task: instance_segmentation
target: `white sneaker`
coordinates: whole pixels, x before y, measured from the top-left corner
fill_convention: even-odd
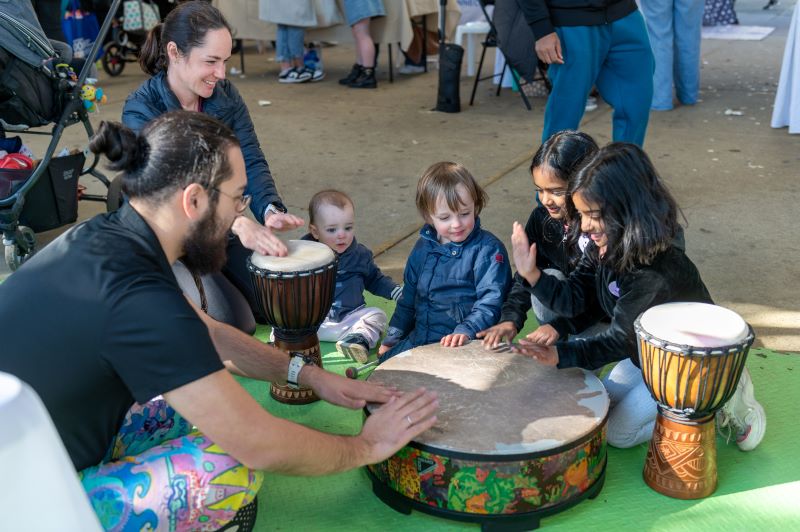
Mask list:
[[[595,97],[589,96],[587,99],[585,106],[585,112],[590,112],[596,110],[598,107],[597,100]]]
[[[313,74],[310,80],[312,82],[316,82],[320,81],[324,79],[325,75],[324,71],[320,68],[318,68],[313,70]]]
[[[279,83],[302,83],[310,81],[312,79],[313,73],[310,69],[304,68],[299,69],[297,68],[292,68],[291,70],[282,72],[279,76]]]
[[[735,393],[725,405],[717,412],[716,419],[719,428],[727,427],[735,431],[737,444],[741,451],[749,451],[755,449],[764,437],[767,423],[765,412],[761,404],[755,400],[753,384],[747,369],[745,368],[742,373]]]

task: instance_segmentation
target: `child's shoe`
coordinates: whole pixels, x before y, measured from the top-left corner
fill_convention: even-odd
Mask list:
[[[752,451],[762,440],[765,433],[767,421],[764,409],[755,399],[753,385],[748,370],[744,368],[734,395],[729,400],[716,414],[716,421],[719,428],[727,427],[735,431],[737,444],[741,451]]]
[[[335,344],[338,352],[353,359],[362,364],[367,363],[369,356],[369,344],[366,338],[362,335],[358,333],[350,333],[341,339]]]

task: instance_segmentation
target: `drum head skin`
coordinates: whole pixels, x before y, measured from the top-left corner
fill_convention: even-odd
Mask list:
[[[729,346],[741,343],[749,334],[747,323],[736,313],[728,309],[711,304],[686,302],[687,303],[672,303],[660,305],[650,308],[641,315],[639,324],[645,332],[658,339],[677,346],[689,346],[701,348],[709,348]],[[666,350],[673,350],[667,346]]]
[[[500,456],[542,452],[559,448],[586,437],[604,423],[609,407],[608,396],[602,384],[593,373],[577,368],[560,370],[542,365],[521,355],[486,350],[477,340],[461,347],[447,348],[432,344],[412,349],[394,357],[379,366],[368,379],[396,387],[402,391],[411,391],[421,387],[437,392],[440,405],[437,425],[416,438],[416,443],[457,453]]]
[[[254,252],[251,257],[252,264],[258,268],[274,272],[294,272],[314,270],[329,264],[335,260],[334,252],[326,245],[318,242],[302,240],[289,240],[286,244],[289,252],[286,257],[266,256]]]

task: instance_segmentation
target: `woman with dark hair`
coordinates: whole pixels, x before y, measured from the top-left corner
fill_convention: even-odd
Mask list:
[[[657,411],[638,366],[638,351],[633,322],[644,311],[654,306],[671,302],[713,302],[696,267],[675,242],[681,233],[677,203],[658,175],[649,158],[638,146],[625,143],[612,143],[598,151],[579,172],[569,188],[567,204],[568,219],[581,222],[572,224],[569,241],[573,243],[585,233],[591,240],[576,268],[565,281],[541,272],[537,264],[537,248],[530,244],[521,226],[515,222],[512,241],[515,264],[526,288],[546,305],[563,316],[575,316],[593,309],[598,310],[612,320],[609,327],[599,334],[578,340],[561,340],[552,345],[544,345],[534,340],[522,340],[515,350],[544,364],[560,368],[577,367],[594,370],[612,362],[619,362],[603,379],[611,401],[608,428],[608,443],[617,447],[632,447],[650,439]],[[763,410],[754,399],[749,374],[744,371],[735,395],[722,410],[725,423],[729,423],[739,431],[738,444],[743,451],[753,449],[763,437],[765,424]]]
[[[537,268],[560,279],[566,278],[575,266],[586,244],[585,240],[577,245],[568,245],[566,241],[568,226],[566,219],[567,190],[582,162],[598,150],[598,146],[590,136],[581,132],[566,130],[552,135],[537,151],[532,160],[530,170],[535,189],[541,202],[532,211],[524,228],[528,241],[537,245]],[[525,323],[527,312],[532,308],[540,326],[531,337],[545,344],[551,344],[558,338],[577,331],[570,329],[572,322],[561,318],[537,299],[524,287],[522,278],[517,274],[502,309],[499,323],[477,334],[487,348],[495,348],[500,342],[511,342]]]
[[[243,215],[234,222],[228,248],[228,261],[222,275],[212,275],[199,278],[180,264],[175,265],[176,276],[187,294],[214,318],[251,333],[255,327],[251,313],[257,313],[256,299],[246,267],[246,258],[250,249],[266,255],[286,255],[286,246],[271,232],[295,228],[303,224],[302,219],[287,213],[261,148],[245,103],[232,83],[225,79],[226,62],[231,54],[232,40],[230,27],[220,12],[207,1],[190,1],[175,7],[163,22],[151,30],[141,51],[139,61],[143,70],[152,76],[127,98],[121,118],[126,126],[137,131],[154,118],[164,113],[179,109],[202,112],[216,118],[232,129],[239,140],[246,164],[247,180],[247,194],[252,197],[250,207],[256,221]]]

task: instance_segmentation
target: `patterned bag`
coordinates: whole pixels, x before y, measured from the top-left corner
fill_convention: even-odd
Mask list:
[[[141,0],[126,0],[124,3],[124,12],[123,27],[124,31],[148,31],[157,25],[160,21],[160,14],[157,5]]]

